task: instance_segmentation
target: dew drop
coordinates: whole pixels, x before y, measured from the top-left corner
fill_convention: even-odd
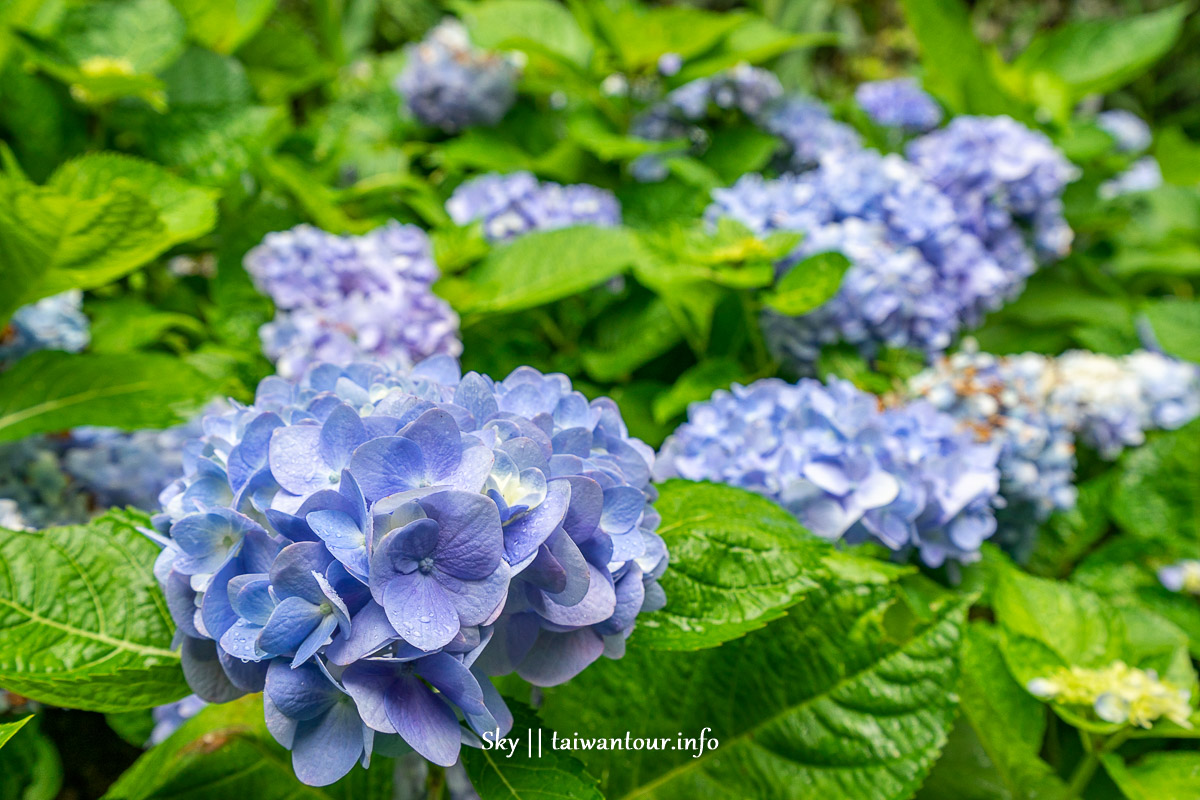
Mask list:
[[[420,622],[424,624],[429,624],[432,620],[431,616],[426,615],[422,615],[419,619]]]

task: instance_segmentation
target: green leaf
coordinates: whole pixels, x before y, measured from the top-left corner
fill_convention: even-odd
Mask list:
[[[1164,128],[1156,132],[1153,148],[1153,155],[1160,164],[1165,181],[1175,185],[1193,187],[1200,183],[1200,145],[1187,137],[1179,126]]]
[[[33,718],[32,714],[14,722],[0,723],[0,748],[3,748],[6,743]]]
[[[745,13],[731,12],[722,13],[686,6],[676,6],[645,8],[628,4],[612,12],[604,5],[594,5],[591,9],[600,28],[617,54],[625,70],[635,72],[652,68],[664,53],[677,53],[686,59],[709,50],[732,31],[753,17]]]
[[[527,309],[582,292],[624,272],[643,256],[636,237],[625,228],[575,227],[528,234],[505,246],[499,247],[460,279],[448,279],[438,285],[444,295],[461,313],[493,313]]]
[[[750,126],[724,127],[714,130],[710,143],[701,160],[711,168],[727,183],[732,183],[745,173],[763,170],[780,146],[780,141],[775,136]]]
[[[843,254],[836,252],[823,252],[810,256],[794,266],[779,280],[774,290],[763,297],[763,302],[775,311],[788,316],[798,316],[809,312],[831,299],[837,292],[850,265],[850,261]]]
[[[633,370],[665,353],[682,340],[683,335],[668,304],[651,294],[648,298],[638,298],[621,303],[601,317],[594,342],[582,351],[583,365],[589,376],[598,381],[609,382],[627,377]]]
[[[663,517],[659,530],[671,554],[671,567],[659,581],[669,601],[663,610],[639,617],[635,635],[638,645],[667,650],[688,650],[712,647],[760,628],[780,617],[804,594],[817,588],[828,576],[823,559],[831,552],[828,545],[810,534],[792,515],[770,500],[744,490],[718,484],[671,480],[659,486],[660,495],[654,507]]]
[[[87,311],[91,320],[89,353],[126,353],[156,345],[172,332],[189,333],[197,338],[204,338],[209,333],[203,322],[195,317],[178,312],[158,310],[155,306],[127,297],[88,303]]]
[[[102,196],[87,198],[64,195],[52,188],[38,186],[0,176],[0,237],[6,244],[0,251],[0,270],[5,276],[6,290],[0,297],[0,323],[19,306],[71,288],[91,288],[104,285],[140,267],[167,248],[163,227],[153,206],[128,180],[118,180]]]
[[[166,243],[173,245],[194,239],[211,231],[216,226],[218,193],[214,190],[195,186],[176,176],[154,163],[122,154],[109,152],[89,154],[63,164],[48,181],[47,186],[73,197],[92,199],[102,197],[117,181],[126,181],[139,193],[145,196],[158,213]]]
[[[489,0],[466,7],[462,15],[474,44],[485,49],[521,49],[522,45],[535,43],[580,66],[586,65],[592,54],[592,45],[572,15],[564,6],[549,0]]]
[[[1194,422],[1179,430],[1153,435],[1144,446],[1128,452],[1121,461],[1122,469],[1115,486],[1110,507],[1113,518],[1126,531],[1145,538],[1178,537],[1194,546],[1200,539],[1200,422]]]
[[[578,760],[551,747],[552,732],[544,730],[535,712],[526,704],[509,701],[508,706],[513,713],[514,725],[508,738],[518,740],[518,745],[512,753],[491,749],[463,748],[462,762],[480,800],[604,800],[598,789],[596,779],[589,775]],[[531,742],[535,755],[529,756]]]
[[[607,798],[774,798],[851,797],[857,800],[899,800],[910,797],[925,776],[944,743],[954,715],[957,652],[965,614],[964,603],[944,600],[927,609],[928,619],[917,619],[898,583],[845,583],[810,592],[782,619],[739,640],[700,652],[668,653],[631,644],[624,660],[596,662],[565,686],[546,690],[541,716],[561,733],[623,737],[630,731],[630,710],[637,719],[634,736],[694,740],[664,751],[577,751],[591,772],[601,776]],[[697,753],[701,733],[708,739],[704,752]]]
[[[289,124],[285,108],[254,105],[234,105],[221,108],[194,108],[145,118],[143,128],[139,131],[143,153],[154,160],[181,169],[185,177],[206,185],[225,186],[234,182],[285,133]]]
[[[0,531],[0,685],[41,702],[72,708],[108,712],[145,708],[178,700],[188,693],[177,654],[170,649],[174,627],[151,568],[159,549],[136,529],[149,521],[145,517],[114,511],[88,524],[33,531]]]
[[[83,425],[118,427],[126,430],[166,427],[181,421],[215,393],[208,379],[179,360],[163,355],[148,353],[124,354],[72,354],[56,351],[44,351],[29,355],[0,376],[0,441],[8,441],[39,433],[59,431]]]
[[[0,797],[24,800],[54,800],[59,797],[63,781],[62,763],[55,745],[40,729],[39,719],[29,723],[0,750]]]
[[[347,777],[328,787],[304,786],[294,775],[291,754],[275,742],[265,726],[261,695],[252,695],[230,703],[208,706],[165,741],[142,755],[104,795],[104,800],[223,800],[233,797],[251,797],[257,800],[391,800],[393,787],[391,760],[374,756],[370,771],[355,767]]]
[[[1108,93],[1123,86],[1142,74],[1171,49],[1178,38],[1189,9],[1186,2],[1145,14],[1117,19],[1089,20],[1067,24],[1036,38],[1014,63],[1015,67],[1031,75],[1046,73],[1070,89],[1071,99],[1079,99],[1086,95]]]
[[[232,53],[241,44],[255,34],[277,5],[277,0],[172,0],[175,7],[182,15],[186,22],[189,34],[193,39],[211,50],[224,54]]]
[[[735,361],[727,358],[718,358],[703,361],[687,370],[672,384],[670,389],[655,398],[653,406],[654,419],[661,424],[665,424],[685,412],[691,403],[707,400],[717,390],[726,389],[736,381],[749,381],[744,369]]]
[[[1045,707],[1013,679],[1004,665],[999,632],[985,623],[972,623],[967,628],[961,656],[961,680],[958,690],[962,715],[950,740],[959,746],[962,757],[952,758],[950,745],[918,796],[924,800],[1057,800],[1065,795],[1066,786],[1038,755],[1046,729]]]
[[[1144,311],[1161,345],[1166,352],[1191,361],[1200,361],[1200,302],[1172,298],[1155,301],[1148,304]]]
[[[85,66],[89,59],[117,59],[128,62],[136,73],[153,73],[165,67],[183,52],[186,27],[183,19],[168,0],[98,0],[71,7],[64,17],[55,39],[56,43],[76,64]]]
[[[1003,88],[994,72],[992,59],[975,37],[971,27],[967,7],[961,0],[902,0],[905,16],[918,42],[925,71],[925,86],[955,111],[961,113],[996,114],[1006,113],[1021,118],[1022,110]]]
[[[1124,762],[1118,754],[1102,754],[1101,759],[1106,771],[1128,800],[1164,800],[1194,796],[1196,787],[1200,785],[1200,752],[1152,752],[1143,756],[1131,765]]]

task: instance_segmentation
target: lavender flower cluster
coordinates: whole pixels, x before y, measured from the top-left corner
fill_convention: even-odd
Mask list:
[[[260,289],[272,297],[277,307],[277,317],[259,331],[265,352],[283,377],[296,377],[315,361],[344,364],[366,357],[389,360],[403,366],[434,354],[459,355],[462,346],[457,337],[458,319],[448,304],[433,294],[432,285],[439,275],[427,235],[417,227],[393,222],[362,236],[336,236],[307,225],[267,235],[245,258],[246,267]]]
[[[586,184],[562,185],[551,182],[540,182],[529,172],[519,171],[507,174],[487,174],[468,181],[457,187],[446,204],[447,211],[455,223],[462,225],[481,220],[485,236],[491,241],[506,241],[534,230],[547,230],[581,225],[614,226],[621,224],[621,209],[616,197],[610,191]]]
[[[716,190],[706,215],[711,222],[724,215],[738,220],[759,234],[777,230],[798,230],[807,235],[793,255],[779,265],[781,274],[807,255],[830,250],[843,252],[853,262],[836,297],[814,312],[798,318],[769,313],[763,322],[770,342],[779,355],[802,371],[815,360],[823,344],[841,340],[853,343],[870,356],[880,345],[914,348],[933,355],[946,349],[963,327],[977,324],[983,314],[1020,290],[1027,271],[1004,269],[979,239],[959,225],[953,201],[919,174],[915,167],[897,155],[883,156],[873,150],[861,150],[824,160],[816,170],[772,180],[747,174],[729,189]]]
[[[454,764],[461,745],[477,741],[459,719],[477,734],[511,727],[511,717],[487,676],[514,672],[540,687],[564,682],[602,655],[620,658],[639,611],[660,607],[665,599],[656,581],[668,563],[649,484],[654,451],[628,434],[615,403],[605,398],[589,402],[561,375],[545,375],[524,366],[499,382],[473,372],[461,377],[453,359],[437,356],[403,372],[373,364],[315,365],[295,384],[273,376],[260,383],[254,403],[204,417],[204,435],[185,451],[184,476],[164,491],[154,537],[164,548],[154,567],[179,630],[185,674],[197,696],[216,703],[263,690],[267,727],[292,754],[298,778],[312,785],[330,784],[375,752],[408,746],[438,765]]]
[[[894,128],[909,133],[924,133],[939,126],[943,117],[942,109],[932,97],[924,91],[916,80],[907,78],[862,83],[855,90],[855,100],[872,121],[885,128]]]
[[[995,443],[1000,449],[1001,492],[1007,506],[1000,514],[1000,542],[1020,557],[1027,553],[1037,526],[1054,511],[1075,506],[1074,475],[1076,441],[1082,441],[1110,460],[1127,447],[1142,444],[1146,430],[1178,428],[1200,415],[1200,367],[1147,350],[1117,358],[1076,350],[1055,358],[1030,353],[1000,357],[967,348],[937,363],[910,381],[909,392],[958,419],[963,429],[971,431],[982,442]]]
[[[79,352],[87,346],[90,340],[90,330],[88,318],[82,312],[82,291],[70,290],[40,300],[20,308],[14,313],[9,323],[0,333],[0,369],[6,368],[29,353],[41,350],[58,350],[70,352]]]
[[[1068,253],[1074,235],[1063,217],[1062,192],[1079,174],[1044,134],[1030,129],[1007,116],[986,117],[964,116],[953,119],[947,126],[910,142],[906,155],[923,175],[952,199],[960,227],[976,235],[1007,271],[1031,273],[1035,267],[1026,251],[1023,230],[1029,228],[1037,255],[1044,259],[1060,258]]]
[[[826,385],[809,378],[792,385],[775,378],[716,392],[710,400],[690,406],[688,420],[664,444],[654,470],[658,480],[674,477],[722,482],[748,489],[776,500],[816,534],[828,540],[876,541],[901,556],[914,551],[930,566],[977,560],[979,547],[997,529],[993,510],[999,485],[998,450],[960,431],[954,419],[921,402],[882,410],[877,398],[837,379]]]
[[[403,98],[406,108],[421,123],[452,133],[471,126],[492,125],[500,121],[515,101],[519,66],[515,58],[479,51],[472,47],[465,28],[456,19],[446,19],[428,33],[423,41],[406,48],[407,63],[395,82],[395,88]]]

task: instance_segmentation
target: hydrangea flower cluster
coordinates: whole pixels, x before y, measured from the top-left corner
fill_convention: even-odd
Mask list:
[[[1100,185],[1098,191],[1100,198],[1108,200],[1125,195],[1151,191],[1158,188],[1163,184],[1163,175],[1158,160],[1152,156],[1145,156],[1137,160],[1125,170]]]
[[[1077,177],[1078,172],[1044,134],[1028,128],[1009,117],[960,116],[943,128],[912,141],[907,148],[908,158],[953,201],[961,227],[977,236],[1008,270],[1032,272],[1032,265],[1007,264],[1008,260],[1019,262],[1026,258],[1021,226],[1028,226],[1037,252],[1044,258],[1060,258],[1068,253],[1074,235],[1063,217],[1062,193],[1066,185]]]
[[[916,80],[907,78],[862,83],[855,90],[855,100],[872,121],[885,128],[896,128],[906,132],[915,133],[925,132],[937,127],[941,123],[943,116],[942,109],[932,97],[924,91]]]
[[[167,739],[187,721],[193,717],[209,704],[194,694],[170,704],[153,708],[152,716],[155,723],[146,746],[153,746],[161,743]]]
[[[1001,532],[998,540],[1020,557],[1026,553],[1038,524],[1054,511],[1074,507],[1076,497],[1074,486],[1075,442],[1080,439],[1108,459],[1115,458],[1123,448],[1143,443],[1145,430],[1178,428],[1200,414],[1200,368],[1148,350],[1117,358],[1076,350],[1055,358],[1031,353],[1001,357],[979,352],[970,341],[963,350],[941,360],[909,381],[909,392],[956,418],[982,442],[994,442],[1000,449],[1001,491],[1007,507],[998,514]]]
[[[753,491],[778,501],[819,537],[853,543],[874,540],[900,555],[916,551],[927,565],[977,560],[980,545],[996,531],[993,504],[999,484],[996,447],[976,443],[971,436],[958,430],[954,420],[922,402],[881,411],[877,398],[844,381],[834,380],[827,385],[809,378],[792,385],[775,378],[716,392],[710,400],[690,406],[688,420],[664,444],[654,471],[659,481],[672,477],[722,482]]]
[[[1183,728],[1191,728],[1190,690],[1177,687],[1159,678],[1155,671],[1131,667],[1119,660],[1107,667],[1095,670],[1080,667],[1060,668],[1050,675],[1030,681],[1027,688],[1032,695],[1064,705],[1091,707],[1098,718],[1107,722],[1150,729],[1157,720],[1164,718]]]
[[[82,312],[82,291],[70,290],[22,307],[15,312],[7,326],[0,333],[0,369],[8,366],[27,354],[40,350],[60,350],[70,352],[79,352],[87,346],[90,340],[89,320]]]
[[[473,372],[461,377],[453,359],[438,356],[404,372],[370,364],[314,366],[297,384],[271,377],[260,383],[254,403],[204,417],[204,435],[185,452],[184,476],[164,491],[154,537],[164,548],[155,567],[180,633],[185,674],[197,696],[224,702],[246,692],[263,691],[268,728],[292,753],[298,778],[314,786],[331,783],[376,751],[405,744],[439,765],[454,764],[463,745],[480,733],[511,727],[511,716],[487,677],[514,671],[537,686],[561,684],[602,655],[619,658],[639,612],[666,601],[656,581],[668,563],[649,484],[654,451],[628,434],[615,403],[605,398],[589,402],[561,375],[544,375],[525,366],[498,382]]]
[[[400,93],[409,112],[422,123],[452,133],[476,125],[492,125],[499,122],[515,101],[519,65],[516,59],[499,54],[482,52],[472,47],[465,27],[456,20],[448,18],[432,29],[423,41],[406,48],[407,63],[395,82],[395,88]]]
[[[246,257],[246,266],[259,288],[273,298],[278,310],[277,317],[260,331],[265,351],[283,377],[296,377],[315,361],[345,364],[368,356],[408,364],[434,354],[459,355],[458,319],[448,304],[433,294],[432,285],[439,275],[428,237],[417,227],[393,222],[362,236],[335,236],[308,225],[268,234]]]
[[[785,148],[780,167],[784,172],[801,172],[817,166],[822,160],[839,158],[863,149],[862,139],[854,128],[833,118],[828,109],[818,101],[806,97],[791,95],[773,103],[765,109],[758,122],[763,129],[783,140]]]
[[[62,458],[62,466],[80,488],[89,494],[97,508],[129,506],[145,509],[157,509],[158,496],[173,477],[181,471],[184,443],[200,434],[198,418],[189,423],[161,430],[144,430],[128,432],[110,428],[83,427],[72,430]]]
[[[1006,271],[977,238],[959,226],[953,203],[900,156],[861,150],[835,158],[824,159],[818,169],[769,181],[758,175],[743,176],[732,188],[716,190],[706,215],[711,222],[724,215],[734,218],[761,234],[776,230],[795,230],[807,234],[797,250],[781,267],[783,271],[805,256],[831,249],[845,253],[853,262],[836,297],[814,312],[797,319],[768,314],[766,324],[769,341],[778,352],[802,372],[816,359],[822,345],[840,339],[854,344],[870,356],[881,345],[914,348],[933,355],[947,349],[962,326],[976,324],[984,314],[1020,289],[1027,270]]]
[[[37,529],[58,525],[78,524],[91,517],[92,501],[85,491],[65,473],[62,461],[69,440],[61,437],[33,436],[19,440],[0,444],[0,498],[4,498],[11,516],[6,515],[12,524],[5,527]]]
[[[1200,560],[1188,559],[1158,569],[1157,576],[1163,587],[1173,592],[1200,596]]]
[[[1148,124],[1132,112],[1120,109],[1101,111],[1096,117],[1096,124],[1112,137],[1118,150],[1124,152],[1137,153],[1145,151],[1152,143],[1152,133]]]
[[[533,174],[524,171],[505,174],[487,174],[468,181],[457,187],[446,204],[447,211],[456,224],[462,225],[481,220],[485,236],[491,241],[505,241],[532,231],[562,228],[579,225],[614,226],[621,224],[621,209],[616,197],[610,191],[586,184],[562,185],[552,182],[539,182]]]

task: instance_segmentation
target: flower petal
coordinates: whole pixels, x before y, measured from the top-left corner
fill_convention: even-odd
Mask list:
[[[461,730],[457,717],[449,705],[439,698],[416,677],[408,677],[397,681],[387,695],[386,706],[389,719],[403,739],[419,753],[430,761],[441,766],[451,766],[457,761],[461,743]]]
[[[305,495],[321,489],[331,488],[335,482],[330,480],[333,468],[321,458],[320,447],[321,428],[313,425],[291,425],[272,432],[268,458],[271,472],[275,479],[286,491],[299,495]]]
[[[465,580],[480,579],[494,572],[501,560],[504,538],[498,510],[494,502],[480,494],[451,490],[432,494],[418,501],[429,517],[437,522],[439,530],[435,561],[439,570]]]
[[[400,437],[382,437],[365,443],[354,452],[348,468],[357,481],[365,497],[369,503],[397,493],[423,487],[428,483],[426,465],[420,447],[413,441]]]
[[[293,769],[300,781],[311,786],[325,786],[333,783],[348,774],[358,762],[364,751],[363,725],[353,700],[342,694],[327,712],[319,718],[300,722],[296,730],[292,750]]]
[[[324,616],[316,605],[303,598],[297,597],[287,597],[279,603],[259,636],[258,646],[269,653],[277,655],[294,653],[321,622]]]
[[[451,641],[460,629],[459,615],[448,594],[439,583],[430,576],[417,572],[401,576],[386,585],[381,602],[393,627],[405,641],[423,650],[430,651],[438,649]]]

